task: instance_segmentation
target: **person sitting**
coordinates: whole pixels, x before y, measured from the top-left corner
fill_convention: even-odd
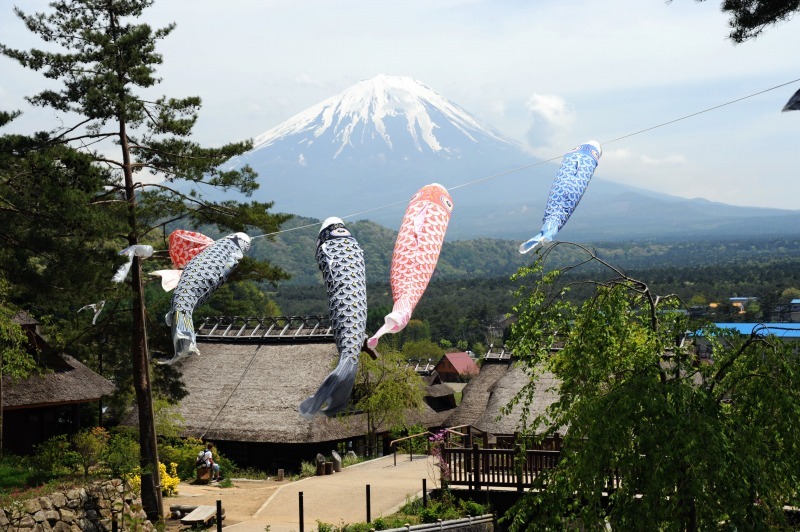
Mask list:
[[[219,464],[216,463],[213,458],[213,452],[214,444],[210,441],[203,452],[202,457],[198,458],[199,466],[209,468],[211,471],[211,481],[218,481],[222,480]]]

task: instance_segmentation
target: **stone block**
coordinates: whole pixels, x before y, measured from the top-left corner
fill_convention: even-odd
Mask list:
[[[40,503],[38,499],[29,499],[25,501],[24,500],[23,505],[24,511],[29,514],[34,514],[42,509]]]
[[[36,523],[34,519],[29,515],[23,515],[16,524],[17,529],[32,529]]]
[[[41,510],[39,510],[32,514],[33,519],[38,523],[40,523],[46,521],[46,519],[45,510],[39,509]]]
[[[52,494],[51,493],[50,498],[53,504],[57,508],[61,508],[66,507],[66,502],[67,502],[66,498],[64,494],[60,492],[56,492]]]
[[[39,500],[40,505],[42,509],[47,510],[51,510],[53,509],[53,505],[51,500],[47,497],[40,497]]]
[[[62,521],[70,525],[76,523],[77,516],[75,512],[71,510],[63,507],[60,511]]]
[[[51,524],[49,525],[54,525],[56,521],[60,520],[60,515],[58,511],[54,509],[50,509],[45,511],[45,516],[46,520]]]

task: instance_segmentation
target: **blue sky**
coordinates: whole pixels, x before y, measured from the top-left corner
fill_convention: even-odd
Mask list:
[[[800,151],[800,111],[781,113],[782,106],[800,86],[800,81],[698,116],[612,142],[607,142],[800,78],[800,19],[770,28],[757,40],[735,46],[728,38],[727,17],[719,11],[719,0],[698,3],[693,0],[624,0],[494,1],[466,0],[327,1],[195,0],[190,3],[160,0],[145,13],[144,21],[157,28],[174,21],[178,28],[158,46],[164,57],[157,93],[177,97],[196,95],[204,100],[194,139],[212,146],[254,137],[301,111],[363,80],[379,74],[411,76],[523,144],[538,157],[552,158],[591,138],[604,143],[604,154],[595,176],[685,197],[699,197],[731,204],[800,209],[797,162]],[[18,130],[51,128],[60,117],[30,108],[22,99],[45,86],[40,75],[29,72],[6,58],[0,58],[0,109],[20,109],[26,114],[13,126]],[[0,0],[0,42],[18,48],[41,46],[12,13],[14,1]],[[26,12],[46,9],[46,1],[25,0]]]

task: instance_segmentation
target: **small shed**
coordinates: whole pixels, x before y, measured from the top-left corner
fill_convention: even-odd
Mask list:
[[[447,353],[440,359],[435,368],[441,378],[445,382],[462,382],[470,379],[479,374],[480,370],[475,361],[471,358],[467,352],[455,352],[453,353]]]
[[[14,381],[8,376],[2,377],[3,435],[3,448],[15,454],[31,454],[35,445],[56,435],[74,433],[81,429],[80,408],[83,404],[98,402],[103,396],[112,394],[115,388],[112,383],[74,358],[65,354],[40,354],[47,343],[39,331],[39,323],[27,313],[20,313],[13,320],[21,326],[27,335],[31,352],[36,354],[39,372],[23,380]]]

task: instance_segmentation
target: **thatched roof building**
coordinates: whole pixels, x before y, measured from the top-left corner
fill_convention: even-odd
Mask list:
[[[317,333],[314,339],[288,334],[289,328],[280,335],[264,334],[254,338],[248,334],[208,335],[200,327],[198,331],[199,356],[191,356],[176,365],[188,394],[181,402],[178,410],[185,420],[183,434],[214,441],[224,454],[240,464],[251,465],[273,470],[281,467],[294,470],[300,460],[313,460],[317,453],[329,454],[332,449],[351,443],[356,447],[362,443],[367,430],[366,418],[362,413],[330,418],[321,415],[308,419],[299,415],[298,404],[314,393],[339,359],[331,334]],[[423,411],[410,413],[408,423],[433,427],[440,426],[449,412],[438,412],[426,404]],[[443,396],[442,391],[435,387],[431,390],[435,397]]]
[[[112,394],[115,388],[112,383],[77,360],[65,354],[41,354],[47,343],[39,331],[39,322],[23,311],[11,320],[21,326],[28,338],[28,351],[36,358],[38,371],[25,379],[15,381],[9,376],[2,377],[3,448],[17,454],[30,454],[35,445],[59,434],[73,433],[81,429],[80,405],[100,401],[103,396]]]
[[[507,405],[524,386],[530,382],[531,377],[520,364],[511,364],[505,373],[491,387],[487,404],[484,412],[472,425],[484,432],[499,436],[505,436],[512,435],[521,429],[522,405],[517,404],[508,415],[501,414],[502,409]],[[549,406],[558,400],[558,389],[559,381],[549,372],[542,372],[537,377],[533,400],[528,410],[528,419],[531,423],[534,418],[544,413]],[[539,426],[536,430],[544,430],[546,426]]]
[[[333,364],[339,357],[334,343],[282,343],[262,344],[232,343],[198,343],[201,355],[188,357],[178,367],[188,394],[181,402],[179,412],[185,419],[184,434],[206,439],[245,442],[269,442],[295,444],[341,440],[365,434],[366,427],[359,416],[348,416],[346,423],[339,419],[320,416],[307,419],[299,415],[298,406],[300,402],[313,394],[332,368]]]
[[[93,371],[72,357],[63,354],[49,361],[41,374],[35,374],[24,380],[13,382],[9,376],[3,377],[2,395],[4,411],[50,407],[97,401],[103,396],[112,394],[115,386],[108,380]]]
[[[468,432],[472,434],[481,433],[486,445],[499,444],[500,440],[511,441],[516,433],[521,430],[522,406],[517,404],[507,416],[501,412],[522,388],[530,381],[530,377],[521,364],[512,362],[512,355],[503,357],[486,357],[481,367],[480,373],[465,386],[462,393],[462,401],[458,408],[446,419],[447,427],[469,427]],[[558,382],[551,373],[545,372],[538,375],[533,401],[528,410],[528,419],[532,420],[558,399]]]

